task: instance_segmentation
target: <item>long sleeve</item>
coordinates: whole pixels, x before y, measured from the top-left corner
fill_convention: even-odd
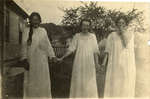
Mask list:
[[[55,54],[51,44],[48,37],[47,33],[45,29],[43,29],[43,34],[44,34],[42,42],[42,46],[46,52],[46,54],[47,54],[49,58],[55,57]]]
[[[93,34],[93,45],[94,53],[96,53],[100,54],[98,45],[97,40],[95,34]]]
[[[75,51],[77,47],[78,35],[77,33],[73,38],[70,45],[68,49],[68,51],[73,52]]]
[[[113,50],[111,48],[113,40],[112,41],[113,38],[112,37],[113,33],[111,33],[108,37],[106,41],[106,43],[105,52],[109,53],[111,51],[109,50]]]
[[[102,65],[106,66],[107,62],[107,59],[110,58],[111,51],[114,50],[112,48],[113,44],[112,46],[113,42],[113,37],[112,39],[113,35],[112,37],[113,33],[111,33],[106,40],[106,43],[104,52],[104,56],[103,60]]]

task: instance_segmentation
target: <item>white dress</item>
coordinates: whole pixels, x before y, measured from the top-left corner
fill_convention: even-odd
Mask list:
[[[149,32],[147,33],[141,33],[137,32],[135,36],[135,42],[136,46],[135,51],[136,67],[137,68],[136,83],[136,91],[135,93],[136,97],[150,97],[150,46],[147,45],[147,42],[150,36],[149,37]]]
[[[108,37],[107,43],[106,46],[106,53],[107,51],[109,53],[109,57],[107,69],[106,74],[106,79],[105,83],[104,96],[105,98],[110,97],[134,97],[135,93],[135,87],[136,71],[135,62],[134,45],[134,37],[133,33],[125,33],[128,35],[126,40],[128,40],[128,43],[125,49],[124,46],[123,46],[120,38],[116,32],[112,32]],[[131,39],[128,39],[129,38]]]
[[[50,58],[55,56],[53,49],[49,41],[46,30],[43,28],[39,27],[33,30],[32,42],[31,46],[27,46],[27,41],[29,33],[29,28],[25,28],[23,33],[22,50],[22,58],[27,58],[29,62],[30,66],[30,70],[25,72],[24,83],[24,99],[30,99],[34,98],[39,99],[37,98],[47,99],[51,98],[51,90],[50,75],[48,61],[48,57],[50,57]]]
[[[150,47],[147,43],[150,38],[150,33],[149,28],[145,27],[147,25],[143,26],[142,27],[141,23],[140,25],[136,19],[134,20],[129,24],[129,28],[131,32],[129,33],[133,32],[135,36],[135,54],[136,70],[136,80],[135,93],[135,97],[140,97],[145,98],[150,97]],[[144,27],[145,31],[143,31],[143,27]]]
[[[97,86],[96,79],[95,61],[94,60],[94,53],[98,53],[99,52],[96,37],[94,34],[90,33],[88,35],[84,36],[80,33],[79,33],[75,35],[70,46],[69,47],[69,51],[72,51],[76,53],[75,56],[73,67],[72,74],[71,86],[70,93],[70,98],[97,98],[98,96]]]

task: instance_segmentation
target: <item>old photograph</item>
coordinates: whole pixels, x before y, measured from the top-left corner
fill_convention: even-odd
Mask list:
[[[76,0],[0,0],[0,74],[0,78],[1,90],[0,99],[44,99],[61,98],[84,99],[88,98],[93,99],[103,98],[110,99],[123,99],[121,98],[130,99],[138,98],[143,99],[150,99],[150,2],[138,2],[133,0],[124,2],[118,1],[108,1]]]

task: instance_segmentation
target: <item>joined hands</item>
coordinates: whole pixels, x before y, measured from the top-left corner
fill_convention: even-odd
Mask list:
[[[63,60],[63,58],[60,58],[54,57],[49,60],[49,61],[53,63],[61,63]]]

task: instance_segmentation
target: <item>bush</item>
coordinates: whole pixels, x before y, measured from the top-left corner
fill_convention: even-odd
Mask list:
[[[133,19],[136,19],[140,21],[143,21],[142,16],[141,18],[142,12],[138,11],[137,9],[133,9],[127,12],[122,12],[119,10],[106,9],[105,7],[101,6],[99,6],[97,2],[90,2],[89,4],[82,2],[81,2],[83,5],[76,8],[62,9],[65,13],[65,14],[62,21],[63,25],[66,26],[71,27],[72,31],[72,34],[79,32],[80,32],[80,28],[79,25],[81,20],[87,18],[85,19],[90,19],[92,21],[92,25],[91,29],[95,32],[98,38],[101,38],[106,33],[107,35],[112,32],[111,27],[115,24],[117,19],[120,17],[121,17],[125,18],[127,23],[129,24]]]

